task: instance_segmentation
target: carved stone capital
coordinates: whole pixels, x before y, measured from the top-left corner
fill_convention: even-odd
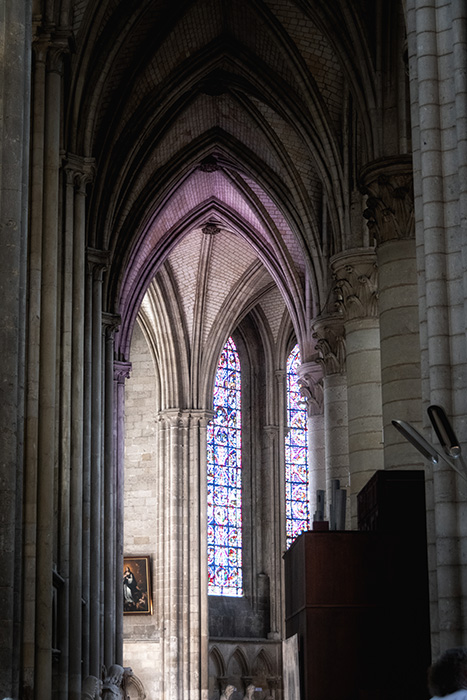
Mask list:
[[[363,214],[367,221],[367,225],[378,245],[386,241],[413,238],[415,234],[414,213],[413,178],[412,163],[409,156],[405,157],[401,156],[393,159],[383,159],[370,164],[363,169],[360,177],[362,193],[367,196],[367,207]]]
[[[176,408],[171,409],[165,409],[160,411],[158,415],[159,420],[165,428],[172,429],[184,429],[189,427],[191,415],[189,410],[187,410]]]
[[[133,365],[129,362],[114,360],[114,379],[118,384],[123,384],[126,379],[130,377],[130,373]]]
[[[72,36],[72,32],[68,29],[56,29],[54,25],[38,24],[35,28],[35,34],[33,37],[32,45],[36,62],[42,63],[46,63],[49,72],[55,72],[61,74],[63,67],[63,55],[70,52],[70,43]]]
[[[313,325],[314,337],[316,340],[316,349],[318,353],[317,361],[322,367],[323,372],[325,376],[336,374],[344,374],[346,367],[346,351],[345,330],[342,317],[337,315],[330,315],[322,316],[315,321]]]
[[[306,399],[307,405],[307,413],[309,417],[323,414],[324,399],[323,380],[323,371],[321,366],[313,362],[301,364],[297,369],[299,377],[298,381],[301,395]]]
[[[65,157],[63,165],[67,181],[67,184],[73,185],[80,194],[85,194],[86,190],[86,186],[94,180],[95,172],[95,159],[83,157],[68,153]]]
[[[116,314],[112,314],[107,312],[102,312],[102,325],[105,337],[109,339],[113,339],[114,334],[117,332],[121,324],[121,319],[120,315]]]
[[[337,310],[343,312],[343,316],[346,321],[377,317],[378,311],[378,281],[376,255],[373,249],[364,248],[345,252],[334,256],[331,260],[331,268],[333,275]]]
[[[87,248],[87,260],[89,268],[93,275],[93,278],[97,281],[102,281],[104,272],[107,268],[109,263],[109,252],[91,248]]]

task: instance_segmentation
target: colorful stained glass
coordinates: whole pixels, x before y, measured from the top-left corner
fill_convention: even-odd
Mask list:
[[[287,422],[288,430],[285,443],[286,512],[286,526],[287,548],[291,545],[295,538],[304,530],[309,529],[310,523],[308,489],[307,413],[306,406],[298,382],[297,368],[301,363],[298,344],[296,345],[289,356],[287,363]]]
[[[208,424],[207,437],[207,490],[208,550],[208,595],[243,596],[242,559],[242,501],[241,460],[241,386],[240,365],[237,351],[233,341],[230,337],[225,345],[220,357],[215,379],[214,396],[214,419]]]

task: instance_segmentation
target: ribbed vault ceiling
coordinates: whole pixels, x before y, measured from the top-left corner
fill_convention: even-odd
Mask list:
[[[323,307],[327,292],[327,259],[348,244],[352,201],[349,190],[357,165],[352,159],[352,141],[358,141],[360,154],[372,155],[379,135],[367,118],[375,106],[372,38],[375,2],[310,2],[294,0],[182,0],[174,3],[163,0],[80,0],[73,19],[77,50],[71,59],[74,81],[67,128],[74,152],[96,159],[96,176],[89,205],[90,246],[111,252],[106,294],[108,307],[123,316],[120,353],[127,356],[132,325],[145,293],[156,273],[165,266],[190,343],[197,323],[204,344],[220,317],[236,322],[261,299],[276,331],[279,323],[265,299],[276,288],[283,301],[275,315],[281,318],[285,304],[299,341],[307,337],[310,320]],[[220,230],[207,246],[203,226],[214,221]],[[195,301],[203,294],[202,318],[196,318]]]

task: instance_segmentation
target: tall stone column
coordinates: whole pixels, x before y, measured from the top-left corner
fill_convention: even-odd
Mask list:
[[[25,551],[23,563],[23,618],[25,623],[22,644],[23,674],[23,686],[28,692],[34,685],[35,623],[35,593],[36,559],[35,555],[38,440],[39,406],[39,376],[42,243],[43,219],[41,215],[31,215],[29,224],[28,289],[28,301],[27,318],[28,340],[26,395],[25,453],[24,458],[25,469],[24,476],[24,537]],[[30,205],[31,213],[42,212],[42,204],[44,191],[44,148],[46,69],[49,38],[45,34],[33,41],[33,92],[31,122]]]
[[[103,548],[103,654],[104,664],[107,669],[115,663],[117,647],[116,642],[116,619],[117,613],[116,602],[117,590],[116,561],[117,541],[116,518],[117,473],[115,458],[114,432],[115,424],[114,397],[114,336],[121,322],[120,316],[114,314],[104,313],[102,317],[104,334],[104,406],[104,437],[103,452],[104,456],[103,471],[103,530],[102,534]]]
[[[124,460],[125,438],[125,380],[130,377],[131,363],[123,361],[114,361],[114,455],[116,475],[116,515],[114,525],[116,532],[116,543],[115,548],[117,577],[123,570],[124,542],[123,524],[124,520]],[[116,646],[115,663],[123,666],[123,586],[117,586],[115,603],[116,607],[115,615],[116,619]]]
[[[107,265],[107,253],[96,250],[88,250],[88,260],[92,273],[92,286],[90,303],[92,320],[91,325],[92,346],[91,351],[91,368],[92,390],[90,398],[90,442],[91,448],[90,495],[90,581],[88,594],[89,614],[89,675],[100,677],[102,664],[103,590],[103,552],[102,548],[103,534],[103,462],[103,388],[104,384],[103,367],[102,285],[104,271]]]
[[[22,613],[20,604],[23,575],[21,553],[23,538],[23,448],[24,424],[26,284],[29,145],[30,123],[31,37],[31,4],[29,0],[19,3],[14,0],[5,0],[2,4],[2,60],[0,66],[0,103],[3,107],[0,135],[0,240],[2,253],[0,260],[0,288],[2,303],[2,330],[0,336],[0,346],[2,361],[2,397],[0,408],[2,430],[0,434],[0,471],[2,475],[2,487],[0,491],[2,571],[0,577],[0,618],[2,622],[2,633],[0,643],[0,696],[19,697],[20,662],[21,658],[19,628]]]
[[[331,260],[331,267],[335,280],[338,305],[342,310],[345,325],[348,405],[351,518],[352,528],[357,526],[357,505],[356,496],[376,470],[383,469],[381,389],[381,371],[377,292],[377,269],[375,252],[370,249],[355,249],[335,255]]]
[[[309,486],[308,494],[310,522],[317,507],[317,500],[316,493],[318,489],[326,490],[325,447],[323,385],[323,374],[321,366],[315,362],[302,363],[298,368],[299,382],[303,396],[307,399],[308,454]]]
[[[452,2],[443,7],[434,2],[407,0],[406,7],[411,93],[411,116],[413,148],[417,254],[421,321],[422,393],[424,405],[437,404],[443,406],[450,418],[464,446],[465,389],[464,370],[465,365],[466,293],[467,248],[465,235],[467,203],[465,177],[466,132],[465,47],[466,8],[464,3]],[[432,601],[431,620],[434,651],[465,644],[465,612],[467,608],[467,581],[461,564],[466,547],[464,516],[465,501],[460,497],[461,488],[457,474],[446,464],[441,462],[433,467],[432,493],[428,492],[428,504],[433,504],[433,513],[428,513],[428,537],[433,536],[429,552],[431,597]],[[441,15],[445,24],[443,52],[440,49],[440,33],[435,31]],[[456,134],[453,149],[448,146],[449,134]]]
[[[284,537],[281,528],[282,518],[277,517],[278,504],[285,503],[285,500],[281,500],[284,489],[281,489],[281,480],[279,476],[280,470],[279,466],[280,462],[279,455],[282,451],[279,436],[279,426],[275,424],[269,424],[264,427],[265,441],[265,463],[269,465],[271,472],[270,487],[268,491],[267,506],[264,517],[268,519],[265,529],[265,545],[268,550],[274,552],[283,551],[284,545]],[[270,638],[279,640],[282,636],[282,617],[283,603],[281,593],[281,574],[282,570],[281,563],[276,557],[272,557],[271,563],[270,586]]]
[[[56,428],[57,402],[57,368],[59,329],[58,309],[59,281],[58,253],[59,249],[59,187],[62,55],[67,46],[67,38],[58,36],[52,38],[47,56],[45,119],[45,125],[42,217],[43,221],[42,236],[40,336],[39,393],[37,464],[37,490],[35,608],[36,612],[35,633],[34,691],[37,697],[52,697],[52,649],[54,645],[51,592],[55,583],[53,575],[54,563],[54,500],[55,466],[57,457]]]
[[[421,429],[421,380],[417,274],[413,200],[412,167],[410,157],[401,156],[391,159],[387,158],[368,165],[361,173],[361,178],[367,198],[367,208],[364,214],[377,244],[376,250],[378,266],[378,298],[381,346],[381,366],[384,442],[384,469],[411,468],[422,465],[417,452],[407,449],[407,442],[391,424],[392,419],[402,419]]]
[[[69,587],[67,620],[69,620],[69,643],[68,692],[70,699],[77,700],[81,695],[83,616],[82,612],[83,586],[83,501],[84,486],[83,473],[84,450],[83,439],[84,417],[84,375],[85,298],[86,263],[85,248],[85,206],[86,186],[92,180],[93,161],[68,154],[65,165],[66,179],[66,207],[67,231],[73,245],[70,263],[65,273],[71,280],[71,297],[67,311],[72,319],[71,328],[70,427],[70,462]]]
[[[316,339],[316,346],[319,356],[316,361],[321,364],[323,373],[324,407],[326,491],[328,503],[331,497],[331,481],[339,478],[341,488],[349,489],[350,485],[347,382],[346,369],[346,347],[344,326],[342,316],[327,314],[320,317],[313,323],[313,328]],[[350,524],[350,502],[348,497],[346,514],[347,528]]]
[[[162,652],[162,669],[164,697],[170,700],[207,700],[208,684],[208,611],[207,604],[206,449],[206,425],[213,413],[207,411],[191,409],[185,410],[171,409],[160,412],[158,448],[161,469],[159,497],[160,501],[160,545],[157,552],[155,565],[156,587],[159,593],[156,613],[163,623]]]

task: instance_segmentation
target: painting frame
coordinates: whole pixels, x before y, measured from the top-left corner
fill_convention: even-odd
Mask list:
[[[149,615],[153,614],[152,595],[151,566],[151,559],[150,555],[125,555],[123,559],[123,615]]]

